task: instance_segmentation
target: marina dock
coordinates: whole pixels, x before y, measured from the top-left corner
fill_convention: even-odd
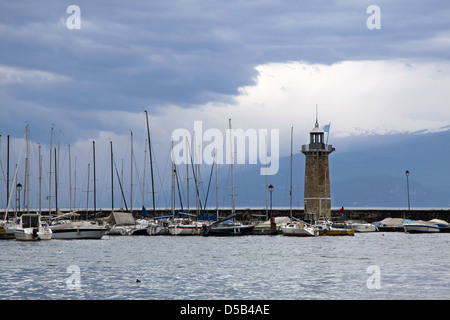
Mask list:
[[[446,208],[411,208],[410,210],[402,208],[345,208],[343,216],[347,219],[354,220],[364,220],[368,222],[373,222],[380,221],[386,218],[402,218],[414,220],[425,220],[438,219],[450,221],[450,209]],[[265,220],[267,212],[270,216],[270,209],[266,212],[266,208],[236,208],[237,219],[242,221]],[[103,218],[109,216],[112,212],[111,207],[107,209],[98,209],[96,212],[83,210],[76,210],[81,219]],[[147,213],[156,217],[171,214],[172,210],[169,208],[157,208],[154,212],[147,207]],[[287,216],[289,217],[291,213],[289,208],[272,208],[272,215],[275,217]],[[216,217],[217,211],[211,208],[200,213],[199,216],[203,217],[207,216],[212,220]],[[292,209],[292,217],[300,219],[304,219],[304,209]],[[342,217],[340,208],[331,208],[331,219],[336,220]],[[219,209],[219,216],[224,217],[230,214],[230,208]],[[142,208],[137,208],[132,211],[134,218],[141,218]],[[42,217],[48,216],[48,211],[42,210]],[[196,210],[190,210],[190,214],[197,215]],[[119,208],[114,210],[116,212],[125,211]],[[61,209],[61,213],[66,213],[70,211]],[[3,211],[0,211],[0,216],[3,217]],[[54,210],[51,215],[55,215]]]

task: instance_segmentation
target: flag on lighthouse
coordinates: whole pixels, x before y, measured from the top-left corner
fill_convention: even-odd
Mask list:
[[[324,131],[329,133],[330,127],[330,125],[331,123],[328,124],[323,127],[323,129]]]

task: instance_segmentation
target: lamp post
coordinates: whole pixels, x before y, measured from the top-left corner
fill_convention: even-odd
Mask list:
[[[407,169],[405,173],[406,174],[407,182],[407,187],[408,203],[408,210],[410,210],[410,203],[409,188],[409,173],[410,173]]]
[[[273,185],[269,185],[268,189],[270,193],[270,220],[272,217],[272,193],[274,189]]]
[[[16,185],[16,189],[18,192],[18,211],[20,215],[20,193],[22,189],[22,187],[21,183],[19,183]]]

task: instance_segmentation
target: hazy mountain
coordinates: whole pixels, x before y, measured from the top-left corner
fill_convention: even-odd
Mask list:
[[[355,137],[338,140],[332,143],[337,150],[329,156],[332,203],[332,207],[408,207],[406,169],[410,172],[409,179],[410,207],[450,207],[450,130],[434,133],[393,134],[393,135]],[[259,165],[235,166],[236,207],[266,207],[265,176],[259,176]],[[274,186],[273,207],[289,207],[290,157],[280,158],[280,168],[278,174],[268,177],[268,183]],[[303,207],[304,177],[304,155],[298,152],[301,146],[296,146],[297,153],[293,156],[293,207]],[[222,194],[220,204],[226,206],[230,203],[231,187],[227,187],[227,192]],[[228,183],[221,172],[222,183]],[[208,201],[209,205],[215,205],[215,201]],[[225,166],[221,170],[230,171]]]

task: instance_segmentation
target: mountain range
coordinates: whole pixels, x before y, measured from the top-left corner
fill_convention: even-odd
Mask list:
[[[337,150],[329,155],[332,207],[389,207],[408,208],[408,190],[410,207],[446,208],[450,206],[450,128],[443,128],[446,130],[431,133],[419,132],[403,134],[361,136],[337,139],[332,144]],[[236,207],[266,207],[266,176],[258,175],[260,166],[250,165],[235,165],[235,191]],[[277,174],[267,178],[268,184],[273,184],[272,207],[290,207],[289,191],[290,187],[290,156],[280,158],[280,168]],[[296,145],[292,161],[292,188],[293,192],[292,203],[294,208],[302,208],[303,204],[305,156],[299,152],[301,146]],[[222,193],[220,205],[229,207],[232,200],[226,199],[232,194],[229,187],[226,193]],[[208,200],[208,206],[214,206],[215,200]],[[222,172],[220,179],[229,179]],[[409,171],[408,178],[405,171]],[[267,201],[270,203],[270,194]]]

